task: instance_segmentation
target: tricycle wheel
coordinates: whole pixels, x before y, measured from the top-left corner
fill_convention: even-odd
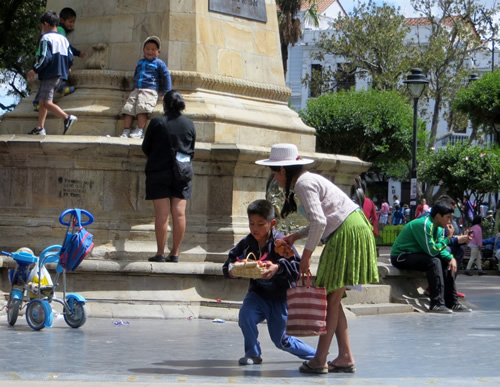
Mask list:
[[[12,297],[12,294],[9,298],[7,305],[7,320],[9,324],[9,325],[14,326],[17,321],[18,316],[22,301],[18,299]]]
[[[84,325],[86,321],[87,317],[87,309],[85,303],[74,300],[67,300],[69,304],[68,306],[64,305],[63,315],[64,313],[64,319],[68,325],[73,328],[78,328]]]
[[[27,322],[30,327],[35,330],[40,330],[47,326],[49,328],[52,324],[52,311],[50,305],[46,300],[35,299],[30,301],[27,307],[26,312],[26,316]]]

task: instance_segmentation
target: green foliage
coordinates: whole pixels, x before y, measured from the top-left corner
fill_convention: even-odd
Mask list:
[[[39,19],[46,6],[46,0],[2,0],[0,11],[0,83],[7,85],[7,94],[14,96],[14,103],[7,106],[0,103],[0,111],[3,110],[7,111],[13,109],[20,99],[27,96],[27,86],[25,80],[27,72],[31,69],[35,60],[35,54],[41,32],[41,28]]]
[[[462,198],[464,193],[470,196],[474,195],[476,203],[481,203],[485,195],[490,192],[495,192],[500,190],[500,155],[497,148],[496,150],[486,149],[480,146],[467,143],[457,143],[454,145],[449,145],[445,148],[441,148],[429,156],[418,165],[418,180],[434,185],[441,185],[445,187],[449,195],[455,198]]]
[[[428,44],[415,43],[419,53],[414,65],[423,69],[430,82],[426,92],[435,101],[430,113],[432,117],[430,135],[432,145],[436,137],[439,119],[443,110],[448,108],[450,101],[453,101],[456,93],[468,79],[470,72],[469,65],[471,56],[485,48],[481,39],[485,33],[484,26],[487,18],[498,12],[494,9],[489,10],[475,0],[448,0],[444,1],[428,0],[411,0],[412,6],[426,21],[425,29],[429,31]],[[448,116],[445,111],[444,117],[448,120],[449,131],[453,130],[455,123],[452,116]]]
[[[3,0],[0,9],[0,36],[2,36],[0,47],[0,69],[4,69],[19,73],[24,77],[34,63],[36,50],[41,31],[39,17],[45,8],[46,0]]]
[[[475,126],[479,126],[483,125],[486,129],[491,129],[495,123],[500,124],[500,70],[498,69],[493,72],[486,73],[478,80],[470,83],[468,87],[462,89],[458,92],[452,107],[455,110],[467,114],[469,118]]]
[[[381,168],[392,177],[401,175],[408,176],[408,166],[404,173],[401,165],[406,166],[411,159],[413,138],[413,110],[404,97],[394,91],[382,91],[370,89],[357,91],[329,93],[308,101],[307,108],[299,113],[306,124],[315,128],[317,137],[317,150],[321,152],[356,156],[365,161],[374,163],[374,168]]]
[[[319,84],[311,84],[310,88],[325,90],[333,90],[337,82],[342,81],[342,78],[356,72],[359,77],[370,76],[373,88],[384,90],[397,88],[401,76],[410,66],[413,49],[404,45],[404,41],[409,29],[404,23],[405,17],[398,12],[400,10],[386,4],[379,7],[371,0],[367,3],[354,7],[353,12],[347,16],[340,16],[336,21],[335,26],[336,30],[333,34],[329,32],[321,34],[318,43],[319,52],[313,58],[323,61],[327,54],[345,58],[345,63],[341,71],[336,68],[326,68],[321,77],[315,77]],[[305,83],[310,82],[306,78]]]

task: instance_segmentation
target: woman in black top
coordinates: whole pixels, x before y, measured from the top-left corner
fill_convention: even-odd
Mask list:
[[[142,146],[143,151],[147,157],[146,170],[146,200],[152,200],[155,212],[155,232],[157,243],[157,251],[154,257],[149,258],[149,261],[158,262],[178,262],[179,251],[186,228],[186,221],[185,212],[187,200],[191,198],[192,181],[180,181],[174,178],[173,169],[175,165],[175,158],[191,163],[194,156],[194,149],[196,137],[196,133],[193,121],[181,114],[186,106],[181,94],[174,90],[170,90],[164,97],[163,103],[165,114],[152,118],[145,134]],[[171,212],[173,220],[173,245],[168,256],[165,256],[165,246],[167,238],[168,219]]]

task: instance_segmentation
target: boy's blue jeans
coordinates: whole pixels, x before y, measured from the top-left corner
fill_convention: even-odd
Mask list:
[[[314,357],[316,350],[295,337],[286,335],[287,307],[286,300],[282,301],[266,300],[254,292],[248,292],[239,313],[239,325],[242,331],[244,338],[245,356],[250,357],[259,357],[262,353],[258,337],[259,332],[257,325],[266,319],[270,338],[277,348],[290,353],[302,359],[310,359]]]

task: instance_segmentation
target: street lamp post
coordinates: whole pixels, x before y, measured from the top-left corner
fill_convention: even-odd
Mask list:
[[[426,86],[429,82],[420,68],[416,68],[411,69],[411,74],[407,75],[406,79],[403,81],[406,85],[408,90],[414,101],[413,124],[413,146],[412,157],[411,180],[410,202],[411,212],[411,219],[414,219],[415,213],[417,194],[417,164],[416,160],[417,150],[417,139],[418,117],[418,100],[421,96]]]

